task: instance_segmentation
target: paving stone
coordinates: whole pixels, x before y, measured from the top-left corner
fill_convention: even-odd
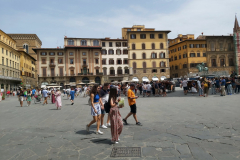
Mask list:
[[[176,145],[176,150],[178,150],[179,151],[181,155],[188,155],[192,153],[190,151],[188,145],[184,144],[182,145]]]
[[[142,147],[142,152],[144,157],[154,157],[160,152],[158,151],[157,151],[155,147],[144,147],[143,149]]]
[[[224,154],[225,153],[215,152],[210,152],[211,155],[218,160],[238,160],[236,159],[240,160],[237,158],[236,158],[231,155],[226,153]]]
[[[213,157],[208,153],[196,144],[192,143],[190,143],[188,144],[191,152],[194,158],[197,159],[212,160],[213,160]]]

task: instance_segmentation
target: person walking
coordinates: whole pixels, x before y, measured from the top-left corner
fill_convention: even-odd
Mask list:
[[[182,86],[184,90],[184,94],[187,95],[188,89],[188,85],[187,87],[188,82],[186,78],[184,78],[184,80],[182,82]]]
[[[56,102],[55,103],[58,111],[59,108],[60,110],[62,106],[61,93],[59,89],[57,89],[55,94],[56,98]]]
[[[154,85],[155,91],[155,96],[158,97],[159,95],[159,88],[158,81],[156,81]]]
[[[109,98],[109,94],[107,90],[108,90],[108,85],[109,84],[105,83],[100,91],[100,97],[102,101],[103,105],[103,107],[101,107],[101,128],[106,129],[108,125],[109,127],[110,125],[110,117],[109,113],[108,116],[106,126],[104,124],[104,117],[106,112],[104,108],[104,105],[107,101],[108,103]]]
[[[223,77],[222,76],[220,84],[221,86],[221,96],[225,96],[226,94],[225,88],[226,82],[225,78]]]
[[[28,101],[27,100],[27,91],[25,87],[23,94],[24,92],[24,100]]]
[[[200,80],[200,78],[198,78],[197,82],[198,88],[199,96],[203,96],[203,91],[202,86]]]
[[[87,92],[88,87],[85,85],[83,88],[83,97],[86,97],[87,96],[86,92]]]
[[[47,91],[45,87],[42,92],[42,95],[44,96],[42,96],[44,99],[43,105],[48,104],[47,100],[48,98],[48,89]]]
[[[33,99],[35,95],[36,91],[35,87],[32,91],[31,99],[32,98]]]
[[[20,90],[19,97],[18,95],[21,107],[23,106],[24,94],[22,90]]]
[[[53,105],[55,102],[55,94],[53,89],[51,92],[51,99]]]
[[[89,133],[89,129],[92,124],[96,122],[97,124],[97,129],[96,134],[102,134],[104,133],[100,131],[99,126],[100,128],[101,112],[101,106],[103,106],[103,104],[99,95],[100,87],[98,85],[94,85],[92,89],[90,94],[91,102],[91,115],[93,116],[93,120],[87,125],[86,124],[86,129]]]
[[[209,86],[209,82],[205,77],[203,82],[204,90],[204,97],[208,97]]]
[[[119,137],[122,131],[123,125],[123,124],[120,112],[119,113],[119,108],[121,108],[124,106],[118,106],[118,101],[119,103],[120,99],[121,98],[117,99],[117,90],[115,88],[111,88],[108,102],[109,103],[111,107],[109,115],[110,115],[111,127],[112,143],[116,144],[120,141]]]
[[[29,89],[27,96],[27,106],[30,106],[32,98],[31,91]]]
[[[228,95],[232,95],[232,78],[228,78],[226,84],[227,82],[227,91]]]
[[[214,78],[213,77],[210,83],[211,83],[211,90],[212,94],[216,94],[216,88],[215,90],[216,86],[216,84],[215,86],[216,82]]]
[[[136,100],[138,97],[137,95],[136,97],[133,91],[135,89],[135,85],[133,83],[131,84],[130,85],[130,89],[128,91],[128,102],[130,107],[130,111],[127,116],[123,119],[123,123],[124,121],[125,125],[128,125],[127,120],[127,118],[131,116],[132,114],[136,122],[136,125],[141,125],[141,124],[137,119],[136,112],[137,114]]]
[[[70,97],[70,101],[73,103],[71,105],[75,104],[74,103],[75,92],[74,88],[71,88],[70,95],[71,99]]]

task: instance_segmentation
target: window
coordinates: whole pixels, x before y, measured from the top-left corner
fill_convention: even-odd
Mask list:
[[[162,52],[162,54],[161,52],[159,58],[165,58],[165,53]]]
[[[60,76],[63,76],[63,68],[59,68],[60,70]]]
[[[44,77],[46,77],[46,68],[42,68],[42,72]]]
[[[11,56],[11,51],[10,53],[10,58]]]
[[[58,58],[58,63],[61,64],[63,64],[63,59],[61,57],[59,60]]]
[[[132,55],[132,59],[136,59],[136,54],[134,52]]]
[[[96,69],[96,74],[99,74],[99,69]]]
[[[112,42],[109,42],[109,47],[112,47]]]
[[[231,48],[231,43],[228,43],[228,51],[229,51],[233,50]],[[3,52],[2,51],[2,53],[3,53]]]
[[[196,44],[196,48],[199,48],[199,44]]]
[[[50,56],[54,56],[56,54],[54,52],[50,52],[49,54]]]
[[[202,44],[201,46],[202,48],[206,48],[205,44]]]
[[[105,67],[103,70],[103,75],[107,75],[107,69]]]
[[[179,59],[181,59],[181,55],[179,55]]]
[[[74,45],[74,41],[72,40],[68,40],[68,45]]]
[[[117,55],[121,55],[121,50],[119,49],[117,49],[116,52]]]
[[[102,42],[102,47],[105,47],[105,42]]]
[[[8,59],[6,59],[6,66],[8,66]]]
[[[216,59],[211,59],[211,65],[212,67],[216,67],[217,66],[216,63]]]
[[[86,52],[82,52],[82,55],[85,56],[86,56]]]
[[[98,40],[94,40],[93,42],[93,46],[99,46],[99,41]]]
[[[219,43],[219,47],[220,51],[223,51],[223,43]]]
[[[206,57],[206,53],[203,53],[203,57]]]
[[[2,54],[4,54],[4,48],[2,48]]]
[[[122,64],[122,60],[121,59],[117,59],[117,64]]]
[[[213,41],[211,44],[211,51],[215,51],[215,47]]]
[[[124,59],[124,64],[128,64],[128,59]]]
[[[144,52],[142,55],[142,59],[146,59],[146,54]]]
[[[69,55],[72,56],[73,56],[73,52],[70,52]]]
[[[163,47],[163,43],[160,43],[160,49],[161,49],[165,48]]]
[[[95,59],[95,64],[99,64],[99,60],[97,59]]]
[[[160,72],[166,72],[166,70],[164,69],[160,69]]]
[[[110,59],[109,62],[109,64],[114,64],[114,60],[112,59]]]
[[[121,47],[121,42],[116,42],[116,47]]]
[[[189,48],[194,48],[194,44],[189,44]]]
[[[95,56],[98,56],[99,55],[98,52],[95,52]]]
[[[225,67],[225,59],[220,59],[220,66]]]
[[[157,73],[157,69],[152,69],[152,73]]]
[[[195,67],[195,63],[190,63],[190,67]]]
[[[102,64],[105,65],[106,65],[106,59],[102,59]]]
[[[178,66],[175,66],[175,70],[178,70]]]
[[[131,34],[130,37],[132,39],[136,39],[136,34]]]
[[[151,58],[155,59],[156,57],[157,59],[157,53],[152,53],[151,56]]]
[[[162,39],[163,38],[163,34],[158,34],[159,39]]]
[[[233,58],[229,58],[229,66],[234,66]]]
[[[109,51],[109,55],[113,55],[114,54],[114,50],[110,49]]]
[[[81,40],[81,46],[87,46],[87,44],[86,40]]]
[[[152,62],[152,67],[155,68],[156,68],[156,62],[154,62],[156,61]]]
[[[58,52],[59,57],[60,56],[63,56],[63,52]]]
[[[146,73],[146,62],[143,62],[143,73]]]
[[[190,57],[196,57],[195,54],[196,53],[190,53]]]
[[[41,52],[42,57],[43,56],[46,56],[47,55],[46,52]]]
[[[145,43],[142,43],[142,49],[145,49]]]
[[[106,55],[107,53],[108,52],[104,49],[103,51],[102,49],[102,55]]]
[[[131,29],[127,29],[127,31],[131,31]]]
[[[137,31],[141,31],[140,27],[139,29],[138,27]]]
[[[74,64],[74,60],[72,59],[70,59],[70,64]]]
[[[135,44],[132,44],[132,49],[135,50]]]
[[[177,60],[177,56],[176,57],[175,55],[174,60]]]
[[[54,68],[51,68],[51,76],[54,77],[55,75]]]
[[[197,53],[197,57],[200,57],[200,53]]]
[[[28,53],[28,46],[29,45],[25,44],[24,43],[23,48],[26,49],[26,53]]]
[[[114,69],[110,69],[110,75],[115,75],[115,70]]]
[[[183,49],[186,49],[187,47],[187,45],[185,45],[184,44]]]
[[[8,55],[8,50],[6,50],[6,55]]]
[[[42,59],[42,64],[46,64],[46,59]]]
[[[183,54],[183,58],[187,58],[187,54]]]
[[[155,44],[153,42],[151,46],[152,46],[152,49],[155,49]]]
[[[125,70],[125,74],[129,74],[129,69],[127,68],[123,69]]]
[[[87,65],[86,59],[83,59],[83,65]]]
[[[150,39],[154,39],[155,37],[155,35],[154,34],[150,34]]]
[[[122,42],[123,47],[127,47],[127,42]]]
[[[123,50],[123,54],[128,54],[128,50]]]
[[[160,67],[166,67],[166,66],[165,62],[160,62]]]
[[[140,39],[146,39],[146,34],[140,34]]]
[[[4,65],[4,57],[2,57],[2,65]]]

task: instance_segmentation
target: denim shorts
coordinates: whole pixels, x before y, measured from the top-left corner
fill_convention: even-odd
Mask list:
[[[92,116],[96,116],[101,114],[101,108],[99,103],[95,104],[93,105],[95,106],[91,107],[91,114]],[[93,107],[96,109],[97,113],[95,113]]]

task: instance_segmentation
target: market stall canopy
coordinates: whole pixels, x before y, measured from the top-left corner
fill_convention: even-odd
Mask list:
[[[85,85],[87,83],[80,82],[82,83],[78,83],[77,85]]]
[[[149,79],[147,77],[143,77],[142,80],[144,82],[149,82]]]
[[[155,75],[153,78],[152,76],[152,81],[159,81],[159,80]]]
[[[165,76],[160,76],[162,77],[159,79],[163,80],[167,78]]]
[[[137,77],[133,77],[132,81],[135,82],[139,82],[139,79]]]
[[[115,81],[110,83],[117,84],[122,82]]]
[[[47,86],[47,88],[59,88],[63,86],[61,86]]]

